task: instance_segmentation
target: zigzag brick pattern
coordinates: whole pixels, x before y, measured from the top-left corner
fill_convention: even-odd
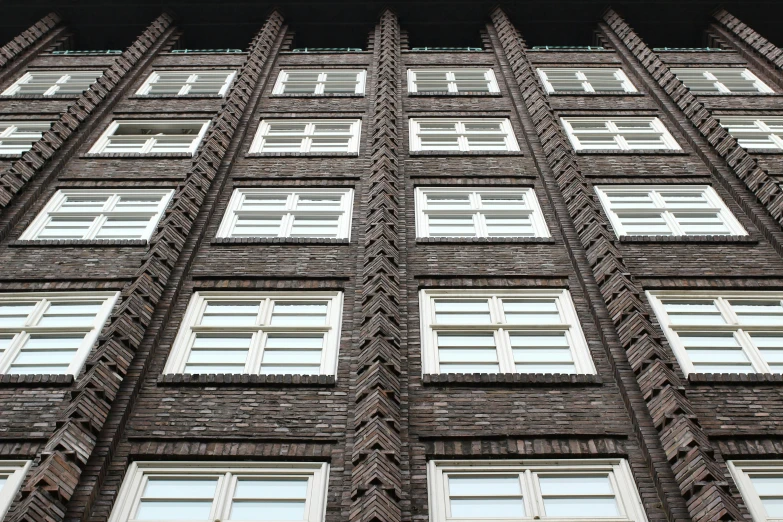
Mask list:
[[[400,31],[396,15],[387,10],[383,14],[376,30],[375,49],[377,68],[375,96],[370,125],[371,147],[371,167],[368,181],[367,210],[362,273],[360,351],[355,388],[355,444],[353,457],[350,521],[391,522],[401,520],[400,498],[401,494],[400,377],[401,349],[400,315],[400,254],[398,242],[398,203],[399,183],[398,150],[400,143],[397,127],[399,120],[398,66],[400,58]]]
[[[51,13],[44,17],[6,44],[0,47],[0,69],[4,68],[10,63],[16,59],[37,42],[50,31],[56,27],[61,21],[60,17],[56,13]]]
[[[732,15],[724,9],[720,9],[715,15],[716,20],[768,61],[779,71],[783,71],[783,49],[778,47]]]
[[[82,122],[88,118],[99,105],[167,29],[173,21],[169,15],[163,14],[154,21],[127,50],[122,53],[109,68],[104,71],[102,76],[72,104],[66,110],[52,126],[37,142],[5,171],[0,174],[0,209],[5,208],[30,180],[45,167],[48,162],[77,130]]]
[[[686,88],[660,59],[616,12],[609,10],[605,16],[605,20],[614,33],[620,38],[641,64],[652,76],[721,156],[736,175],[745,183],[778,223],[783,227],[783,190],[774,178],[757,163],[719,123],[707,108]],[[769,46],[762,46],[765,50]]]
[[[231,141],[242,113],[269,57],[282,24],[281,14],[274,12],[251,44],[251,49],[221,110],[212,121],[208,132],[184,179],[177,188],[173,200],[152,239],[144,262],[136,274],[133,282],[123,290],[120,302],[103,331],[98,344],[86,364],[86,373],[81,377],[71,402],[58,421],[58,429],[43,450],[40,464],[33,469],[22,489],[22,498],[5,519],[9,522],[61,522],[64,517],[64,506],[74,493],[82,471],[96,443],[97,436],[106,421],[111,406],[136,351],[141,343],[155,308],[218,169]],[[149,45],[160,31],[151,27],[142,39]],[[170,19],[165,15],[153,24],[169,23]]]
[[[591,190],[559,125],[542,87],[525,53],[522,38],[501,9],[492,12],[492,20],[542,144],[549,166],[553,170],[593,272],[623,347],[627,353],[682,494],[685,498],[691,518],[696,521],[741,520],[743,516],[723,480],[723,471],[714,458],[714,451],[695,417],[683,390],[681,378],[673,371],[671,357],[663,347],[658,333],[651,323],[642,300],[642,289],[631,277],[606,222],[602,218]]]

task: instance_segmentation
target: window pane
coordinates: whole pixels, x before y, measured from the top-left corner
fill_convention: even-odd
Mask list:
[[[339,231],[339,216],[324,217],[314,216],[299,216],[295,215],[291,231],[291,236],[296,237],[310,237],[337,238]]]
[[[492,333],[480,334],[461,333],[447,334],[440,333],[437,335],[438,353],[441,373],[463,373],[486,372],[490,373],[499,371],[494,335]]]
[[[256,302],[231,302],[209,301],[206,306],[200,324],[204,326],[252,326],[257,324],[257,317],[259,310],[260,303]]]
[[[324,335],[311,335],[269,334],[264,349],[261,370],[262,374],[288,373],[297,374],[318,374],[320,371],[324,341]]]
[[[204,334],[198,333],[195,339],[185,367],[185,373],[202,373],[206,374],[221,373],[242,373],[245,367],[252,339],[252,334]]]
[[[530,237],[535,236],[535,231],[531,219],[527,216],[518,218],[505,216],[485,216],[485,220],[487,228],[488,237]]]
[[[489,302],[485,299],[481,300],[457,300],[435,299],[435,308],[436,322],[440,324],[490,324]]]
[[[270,325],[277,326],[321,326],[326,325],[327,303],[322,301],[320,302],[295,302],[275,301]]]
[[[575,373],[576,371],[571,351],[565,332],[512,332],[510,338],[516,370],[520,373]]]
[[[664,300],[663,305],[673,325],[720,325],[727,324],[713,300]]]
[[[239,215],[231,233],[231,237],[276,237],[280,236],[283,216],[261,217]]]
[[[429,236],[434,237],[472,237],[477,235],[473,214],[467,214],[465,215],[427,215]]]
[[[70,364],[84,340],[84,335],[65,334],[54,336],[48,336],[33,334],[22,348],[9,368],[8,373],[17,374],[43,374],[66,373]]]
[[[502,299],[502,301],[505,318],[507,323],[512,324],[556,324],[563,323],[555,299],[541,299],[519,300]]]
[[[608,476],[545,476],[539,475],[538,479],[542,494],[546,515],[550,517],[612,517],[620,514]]]
[[[90,327],[94,324],[96,316],[101,309],[103,302],[52,302],[48,307],[39,321],[37,326],[48,327],[77,326]]]
[[[20,327],[24,326],[28,316],[33,310],[36,303],[32,302],[20,302],[16,303],[0,304],[0,327]]]
[[[750,336],[755,346],[759,349],[762,358],[770,367],[772,373],[783,373],[783,333],[776,334],[766,333],[751,333]]]
[[[91,216],[53,216],[46,224],[43,230],[38,233],[37,238],[42,239],[82,239],[87,237],[87,234],[97,217]]]
[[[737,314],[740,324],[749,325],[760,325],[779,326],[783,325],[783,305],[780,300],[758,301],[738,301],[730,300],[733,310]]]

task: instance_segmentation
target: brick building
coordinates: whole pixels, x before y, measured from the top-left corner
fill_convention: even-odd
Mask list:
[[[783,50],[727,10],[716,11],[697,31],[701,47],[654,47],[612,8],[579,25],[591,39],[565,46],[528,43],[513,8],[486,8],[462,47],[431,47],[448,40],[442,32],[410,31],[396,9],[382,10],[367,27],[357,21],[344,35],[303,37],[285,11],[270,11],[241,48],[194,37],[168,12],[153,18],[125,50],[99,51],[61,15],[47,14],[0,49],[0,513],[8,521],[252,520],[351,521],[607,520],[645,521],[783,520]],[[360,34],[356,47],[329,47]]]

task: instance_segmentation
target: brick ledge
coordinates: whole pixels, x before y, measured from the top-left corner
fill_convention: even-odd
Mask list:
[[[346,245],[350,244],[350,239],[318,238],[302,238],[276,237],[274,238],[215,238],[209,243],[213,245],[235,246],[259,244],[286,244],[290,245],[303,244],[338,245]]]
[[[16,240],[9,243],[9,247],[104,247],[146,247],[149,241],[145,240],[136,240],[106,239],[102,240],[96,239],[94,240]]]
[[[437,244],[441,243],[452,244],[492,244],[515,243],[553,244],[557,241],[551,237],[479,237],[469,238],[447,237],[416,237],[416,243],[431,244]]]
[[[630,243],[719,243],[723,244],[730,243],[753,244],[758,244],[758,240],[750,236],[735,236],[713,235],[674,236],[636,236],[620,236],[618,241]]]
[[[69,386],[73,384],[75,380],[74,376],[69,374],[32,374],[28,375],[12,374],[2,374],[0,377],[0,386]]]
[[[721,374],[711,373],[692,373],[687,376],[690,384],[724,384],[747,385],[763,384],[774,385],[783,385],[783,374],[760,374],[756,373],[750,374],[720,373]]]
[[[158,377],[157,385],[186,386],[218,386],[222,385],[229,386],[236,385],[253,386],[333,386],[337,382],[334,375],[261,375],[239,374],[166,374]]]
[[[422,384],[429,385],[445,384],[450,385],[487,385],[498,386],[519,385],[523,386],[532,385],[574,385],[578,386],[585,385],[602,385],[603,381],[600,376],[591,374],[498,374],[476,373],[472,374],[456,373],[448,374],[423,374],[422,379]]]

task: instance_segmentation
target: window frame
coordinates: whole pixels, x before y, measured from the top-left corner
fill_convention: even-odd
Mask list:
[[[674,67],[669,70],[673,73],[682,84],[692,92],[698,94],[714,94],[725,95],[729,94],[740,95],[754,94],[742,91],[738,92],[732,91],[720,80],[714,75],[713,71],[717,70],[728,71],[740,71],[740,75],[746,80],[751,81],[756,89],[756,93],[770,94],[775,93],[767,84],[746,67],[724,67]],[[711,91],[697,90],[689,86],[687,82],[680,78],[679,73],[691,73],[693,72],[700,72],[705,80],[712,81],[718,91]]]
[[[81,94],[69,93],[64,95],[58,94],[59,89],[61,85],[66,85],[73,73],[95,73],[96,77],[82,92],[87,90],[103,75],[103,71],[99,70],[51,70],[37,69],[35,70],[29,70],[19,78],[9,87],[0,94],[3,97],[10,97],[18,95],[17,93],[21,90],[23,85],[27,85],[34,77],[35,73],[52,74],[61,73],[60,78],[53,83],[44,93],[36,94],[32,94],[32,96],[40,96],[44,97],[59,96],[68,96],[77,97]]]
[[[408,93],[417,93],[421,92],[428,93],[473,95],[477,92],[483,93],[486,91],[460,91],[454,74],[456,72],[481,72],[485,75],[485,79],[488,83],[488,87],[487,94],[499,94],[500,91],[498,83],[492,67],[461,67],[451,68],[433,67],[427,68],[415,67],[407,69],[407,83]],[[448,91],[419,91],[416,76],[419,72],[445,72],[447,76],[446,81],[448,84]]]
[[[303,96],[320,96],[349,95],[357,95],[364,96],[366,87],[366,69],[314,69],[282,68],[279,73],[272,91],[272,95]],[[315,88],[313,93],[286,93],[285,88],[290,72],[301,73],[319,73],[319,78],[315,82]],[[356,85],[354,93],[326,93],[324,92],[329,73],[356,73]]]
[[[582,92],[586,94],[605,93],[627,94],[639,92],[625,73],[623,69],[619,67],[582,67],[578,68],[564,67],[537,67],[538,74],[546,90],[547,94]],[[619,75],[618,81],[623,90],[622,92],[617,91],[595,90],[583,71],[585,70],[613,70],[615,75]],[[547,72],[553,70],[574,72],[575,77],[574,79],[582,82],[583,91],[578,91],[556,90],[551,83]]]
[[[493,238],[524,237],[551,237],[534,189],[530,187],[448,187],[428,186],[415,188],[416,224],[416,235],[420,238],[441,238],[448,237],[469,240],[473,237]],[[529,214],[531,223],[535,233],[531,236],[489,236],[486,232],[486,217],[484,209],[480,208],[476,205],[476,194],[493,194],[491,193],[502,194],[514,193],[523,194],[530,207]],[[430,210],[425,208],[427,201],[427,197],[429,193],[446,194],[470,194],[471,210],[438,210],[437,213],[465,215],[472,214],[476,236],[431,236],[429,232],[429,222],[428,217]],[[504,210],[499,213],[514,215],[510,210]],[[489,214],[499,212],[490,210]]]
[[[716,234],[724,237],[749,236],[747,232],[712,186],[706,185],[622,185],[602,184],[594,187],[603,208],[618,238],[637,235],[648,236],[675,237],[690,237],[704,235],[717,235],[715,234],[684,234],[681,226],[672,215],[672,211],[700,213],[716,210],[731,233],[727,234]],[[622,220],[611,205],[607,191],[625,191],[652,194],[651,200],[658,205],[654,208],[637,210],[627,210],[631,212],[638,212],[647,211],[651,214],[659,210],[666,224],[672,232],[671,236],[659,234],[630,234],[626,233]],[[668,191],[675,192],[700,192],[713,206],[709,209],[680,209],[667,207],[659,193]]]
[[[586,522],[647,522],[646,514],[630,467],[626,458],[613,459],[570,459],[512,460],[429,460],[427,464],[427,477],[428,503],[431,522],[482,522],[490,519],[482,518],[453,518],[448,516],[447,507],[449,503],[447,487],[449,474],[462,475],[480,474],[491,475],[507,474],[512,475],[516,473],[523,477],[521,486],[525,507],[525,517],[491,518],[498,521],[506,520],[512,522],[532,520],[542,520],[552,522],[572,522],[576,520]],[[545,517],[544,505],[537,478],[537,473],[550,474],[607,474],[614,491],[616,503],[623,516],[615,517]]]
[[[23,483],[25,477],[31,466],[32,461],[28,460],[2,460],[0,463],[0,474],[8,474],[8,478],[3,486],[0,490],[0,520],[4,520],[6,514]]]
[[[325,516],[330,467],[329,463],[313,462],[285,462],[263,461],[250,462],[226,461],[133,461],[128,468],[107,522],[132,522],[138,520],[130,517],[136,514],[146,482],[151,476],[190,477],[218,477],[218,481],[209,520],[227,520],[227,512],[233,493],[234,478],[241,476],[276,477],[292,478],[297,477],[308,477],[308,488],[305,509],[305,522],[322,522]]]
[[[229,69],[203,70],[192,69],[194,70],[166,70],[152,71],[140,87],[135,93],[135,96],[156,97],[172,95],[152,94],[148,93],[161,78],[161,73],[169,73],[188,74],[191,76],[183,84],[178,93],[173,96],[178,97],[188,96],[197,97],[224,97],[237,75],[237,71]],[[216,94],[190,94],[189,92],[193,82],[191,81],[192,77],[205,73],[226,73],[226,78],[223,85]]]
[[[299,210],[291,208],[293,201],[302,195],[329,194],[341,194],[341,209],[342,213],[338,219],[337,234],[336,239],[350,239],[354,193],[354,189],[342,188],[333,189],[317,187],[309,188],[305,187],[288,189],[278,188],[246,187],[238,187],[234,189],[218,230],[216,237],[221,238],[233,238],[232,232],[236,224],[238,211],[245,194],[285,194],[289,195],[285,210],[266,211],[271,215],[283,214],[281,230],[282,234],[275,237],[286,238],[294,238],[313,237],[315,236],[291,236],[292,225],[294,221],[292,218]],[[318,215],[318,211],[309,211],[305,215]],[[249,212],[264,213],[265,211],[246,211]],[[266,236],[254,236],[252,237],[266,238]],[[330,239],[328,238],[314,237],[318,239]],[[332,215],[336,212],[332,212],[327,215]]]
[[[198,375],[194,373],[184,373],[197,333],[204,332],[250,333],[254,336],[258,334],[258,340],[251,343],[243,371],[239,375],[286,375],[278,373],[257,373],[249,371],[256,368],[260,370],[264,352],[262,346],[264,338],[268,333],[277,331],[266,322],[262,325],[246,326],[202,326],[195,324],[202,316],[208,301],[248,302],[261,301],[258,314],[266,319],[272,315],[270,303],[276,300],[287,301],[306,301],[321,300],[328,301],[327,307],[326,326],[299,326],[300,332],[324,332],[324,342],[322,347],[321,364],[318,373],[306,374],[316,376],[323,375],[336,377],[339,360],[339,353],[343,315],[344,296],[342,291],[279,291],[245,292],[206,291],[194,292],[190,299],[165,365],[163,374]],[[282,327],[281,331],[290,332],[292,327]]]
[[[31,142],[29,147],[23,149],[18,146],[18,152],[10,152],[0,149],[0,156],[20,156],[32,149],[33,145],[42,138],[44,134],[50,130],[53,123],[53,121],[36,120],[0,120],[0,144],[2,144],[3,140],[9,138],[18,140],[22,138],[14,137],[15,130],[13,132],[12,129],[17,129],[19,125],[37,124],[47,126],[47,129],[41,131],[41,137]]]
[[[134,212],[114,212],[114,206],[121,196],[149,196],[156,195],[160,196],[157,212],[150,220],[144,235],[143,240],[149,241],[172,198],[174,193],[174,189],[70,189],[64,188],[56,191],[36,217],[28,226],[20,237],[22,241],[52,240],[57,241],[67,241],[74,238],[38,238],[39,234],[45,230],[52,216],[85,216],[94,215],[96,218],[86,234],[87,236],[76,241],[86,241],[100,239],[116,240],[116,238],[96,238],[97,234],[109,216],[119,214],[125,217],[145,217],[150,213]],[[68,196],[94,195],[103,194],[110,196],[103,209],[97,212],[68,212],[58,213],[59,208]],[[107,211],[106,206],[112,206]]]
[[[151,120],[118,119],[120,120],[113,120],[90,149],[88,154],[92,155],[105,154],[126,154],[139,156],[148,155],[153,156],[161,154],[189,154],[193,156],[201,143],[211,123],[211,120],[195,119],[180,120],[176,119]],[[193,139],[187,151],[170,152],[154,151],[152,149],[156,143],[156,135],[151,135],[146,141],[140,152],[108,152],[104,150],[114,136],[114,134],[119,127],[125,124],[135,125],[146,124],[164,125],[175,124],[201,124],[201,128],[198,134],[194,135]]]
[[[745,300],[752,301],[762,299],[783,299],[783,293],[777,292],[739,291],[677,291],[647,290],[645,293],[661,328],[686,378],[692,373],[706,373],[697,371],[677,331],[690,332],[735,332],[734,337],[743,354],[747,357],[752,369],[748,374],[774,374],[748,335],[748,331],[783,335],[783,328],[776,329],[770,326],[757,326],[739,323],[731,306],[726,300]],[[691,324],[673,325],[662,301],[669,299],[697,300],[710,299],[716,301],[716,306],[724,319],[728,318],[733,320],[723,325],[695,325]],[[724,372],[736,375],[743,375],[737,372]],[[741,329],[742,335],[736,335]]]
[[[730,136],[736,140],[738,145],[744,149],[757,152],[762,151],[777,153],[783,152],[783,131],[775,131],[771,130],[767,121],[772,121],[777,120],[778,125],[783,126],[783,116],[775,116],[771,115],[765,116],[740,116],[717,116],[719,123],[726,131]],[[775,147],[745,147],[739,143],[745,132],[756,134],[764,133],[768,135]],[[729,128],[732,122],[738,122],[744,120],[753,122],[757,128],[753,130],[747,130],[743,129],[739,131],[739,135],[735,135]]]
[[[409,129],[410,151],[415,152],[458,153],[475,152],[489,154],[500,152],[516,152],[520,151],[510,118],[487,118],[471,117],[467,118],[457,117],[450,118],[446,117],[431,118],[427,117],[410,117],[409,122]],[[506,149],[502,150],[494,149],[481,149],[471,150],[464,129],[465,122],[476,123],[500,123],[505,134]],[[451,123],[456,127],[453,133],[458,139],[459,150],[423,149],[421,144],[420,127],[420,122],[437,123]]]
[[[261,120],[249,150],[249,154],[304,154],[309,155],[336,154],[359,155],[360,149],[361,125],[363,121],[359,118],[354,119],[348,118],[343,119],[335,118],[314,119],[294,118],[274,118]],[[319,151],[311,152],[312,138],[314,125],[321,123],[351,123],[351,135],[347,151]],[[262,150],[266,136],[271,123],[276,123],[281,122],[303,123],[307,125],[304,132],[301,136],[300,151],[266,151]]]
[[[768,517],[759,495],[752,483],[749,474],[755,472],[762,473],[769,472],[783,476],[783,460],[729,460],[727,463],[728,469],[738,488],[742,498],[751,514],[753,522],[783,522],[783,517]]]
[[[12,341],[0,357],[0,374],[23,375],[32,375],[28,374],[9,373],[8,371],[31,334],[49,335],[56,334],[79,333],[84,332],[84,337],[64,374],[77,376],[94,346],[102,329],[106,325],[119,297],[120,292],[33,292],[29,293],[0,293],[0,305],[17,302],[34,302],[33,309],[27,317],[23,326],[17,327],[6,327],[0,328],[0,333],[12,336]],[[91,328],[76,326],[54,327],[43,327],[27,324],[31,321],[37,322],[43,315],[47,308],[47,304],[53,302],[96,301],[103,300],[100,310],[96,315]]]
[[[682,149],[663,123],[657,116],[630,116],[604,117],[564,116],[559,119],[575,151],[603,151],[607,150],[628,151],[635,151],[642,153],[653,151],[682,151]],[[652,124],[650,129],[643,132],[656,132],[661,135],[662,142],[665,147],[655,148],[638,148],[630,147],[624,137],[622,132],[616,125],[615,120],[647,120]],[[605,131],[595,130],[589,132],[605,134],[614,138],[616,148],[604,148],[600,149],[583,147],[571,124],[571,121],[598,121],[609,124]]]
[[[498,361],[498,374],[513,374],[536,375],[532,373],[517,372],[511,345],[507,340],[509,336],[499,332],[520,331],[563,331],[565,337],[568,341],[575,373],[568,375],[595,375],[597,371],[569,290],[564,288],[550,289],[535,288],[517,289],[425,288],[419,291],[421,351],[422,361],[422,375],[433,374],[444,375],[463,372],[441,372],[438,354],[438,332],[494,332],[495,347]],[[535,325],[500,322],[498,319],[503,312],[501,298],[512,299],[529,299],[542,298],[554,300],[563,322],[556,324]],[[489,300],[490,323],[482,325],[470,325],[452,324],[436,325],[434,300],[451,298],[468,300],[483,299]]]

